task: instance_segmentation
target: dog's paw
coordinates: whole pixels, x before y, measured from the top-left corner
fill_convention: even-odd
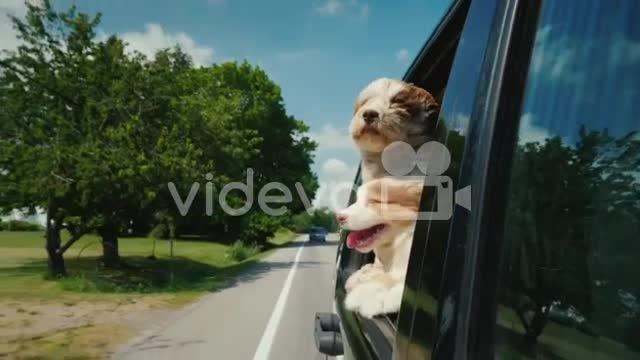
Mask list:
[[[368,299],[362,303],[360,307],[358,312],[363,316],[370,319],[375,316],[380,315],[384,313],[384,296],[377,296]]]
[[[365,283],[369,282],[373,276],[382,272],[382,270],[372,264],[367,264],[357,271],[350,276],[345,283],[345,288],[348,293],[358,286]]]
[[[345,288],[348,294],[349,293],[361,282],[361,281],[360,277],[357,272],[355,272],[349,277],[345,283]]]
[[[364,293],[363,295],[361,291],[356,291],[354,290],[358,288],[354,288],[353,291],[348,291],[347,296],[344,300],[344,306],[348,309],[346,310],[356,311],[360,308],[360,304],[362,304],[364,296],[366,296]]]
[[[346,296],[345,305],[349,310],[356,311],[365,317],[369,318],[382,313],[384,304],[384,299],[386,291],[380,284],[374,283],[366,283],[358,286],[350,293]]]
[[[397,284],[387,291],[384,297],[384,302],[383,309],[384,313],[396,313],[400,310],[402,299],[403,294],[404,286],[403,284]]]
[[[347,295],[345,299],[345,306],[348,310],[360,312],[362,308],[366,306],[373,299],[377,299],[374,301],[379,301],[382,305],[385,291],[379,284],[373,283],[364,283],[357,286],[350,292]]]

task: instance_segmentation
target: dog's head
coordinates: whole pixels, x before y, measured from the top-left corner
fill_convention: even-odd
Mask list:
[[[347,239],[347,246],[361,252],[366,253],[379,246],[391,243],[397,235],[413,227],[418,215],[420,199],[423,187],[423,181],[391,178],[385,177],[367,182],[358,189],[356,202],[336,214],[337,220],[342,228],[351,231]]]
[[[374,81],[361,91],[356,101],[354,112],[350,127],[350,134],[360,149],[369,152],[382,152],[386,146],[395,141],[403,141],[415,147],[427,142],[434,135],[439,111],[439,107],[433,96],[425,90],[414,85],[398,80],[383,78]]]

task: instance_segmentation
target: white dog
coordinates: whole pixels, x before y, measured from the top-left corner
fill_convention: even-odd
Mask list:
[[[411,180],[399,180],[387,177],[368,181],[357,190],[357,201],[347,208],[337,213],[336,217],[342,228],[350,231],[346,243],[348,247],[363,253],[374,252],[376,256],[375,263],[366,265],[350,276],[345,285],[347,292],[345,303],[347,308],[369,318],[380,314],[397,312],[400,307],[415,224],[417,217],[423,185],[423,181]]]

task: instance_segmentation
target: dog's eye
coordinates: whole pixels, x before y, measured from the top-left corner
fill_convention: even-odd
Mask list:
[[[376,199],[369,199],[368,202],[370,204],[380,204],[381,202],[380,200]]]

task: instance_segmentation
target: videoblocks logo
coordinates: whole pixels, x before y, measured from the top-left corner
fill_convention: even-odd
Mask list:
[[[386,147],[381,156],[382,165],[388,176],[402,180],[412,180],[422,182],[424,188],[435,188],[436,200],[435,211],[423,211],[418,214],[418,220],[449,220],[452,216],[454,203],[468,210],[471,210],[471,187],[467,186],[454,192],[453,180],[448,176],[443,175],[451,165],[451,154],[445,145],[435,140],[424,144],[416,150],[405,142],[395,142]],[[218,191],[212,183],[213,175],[209,173],[205,175],[205,212],[209,217],[213,214],[216,200],[223,211],[230,216],[242,216],[251,210],[257,197],[258,206],[263,213],[272,216],[283,216],[287,211],[285,205],[292,202],[294,192],[298,195],[304,207],[310,214],[313,210],[313,205],[301,182],[294,183],[295,191],[280,182],[268,182],[256,192],[254,180],[255,171],[249,167],[246,172],[246,182],[229,182]],[[328,197],[332,202],[332,208],[337,209],[344,207],[347,203],[339,204],[345,190],[349,192],[354,191],[354,184],[350,182],[331,183],[331,185],[320,183],[320,192],[315,197]],[[180,214],[184,217],[188,214],[201,187],[200,182],[194,182],[183,201],[174,182],[169,182],[168,188]],[[229,203],[228,198],[231,191],[242,192],[243,203],[238,207],[236,196],[235,207]]]
[[[383,167],[390,177],[406,180],[412,180],[423,181],[424,188],[434,188],[436,194],[435,211],[423,211],[418,214],[418,220],[448,220],[453,216],[453,203],[471,211],[471,186],[464,187],[454,192],[453,180],[448,176],[443,175],[451,165],[451,153],[444,144],[436,141],[426,142],[416,152],[411,145],[399,141],[390,144],[384,150],[381,158]]]

